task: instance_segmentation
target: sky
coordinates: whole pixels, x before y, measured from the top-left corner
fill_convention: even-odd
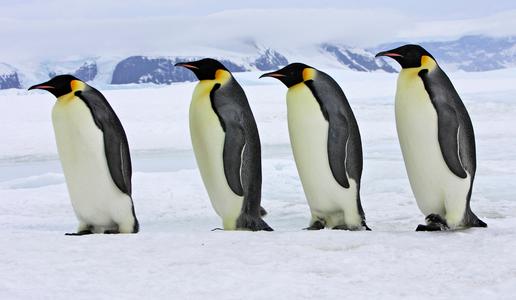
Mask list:
[[[38,58],[54,58],[86,55],[93,56],[149,54],[172,54],[180,50],[182,55],[196,47],[211,47],[237,50],[243,44],[254,44],[275,48],[299,47],[326,42],[337,42],[351,46],[366,47],[388,42],[454,39],[466,34],[516,35],[516,2],[507,0],[493,1],[464,0],[446,1],[331,1],[327,0],[311,1],[292,0],[280,1],[222,1],[139,1],[135,0],[117,1],[94,0],[86,1],[51,0],[47,1],[10,1],[0,0],[0,40],[2,44],[0,51],[0,62]]]

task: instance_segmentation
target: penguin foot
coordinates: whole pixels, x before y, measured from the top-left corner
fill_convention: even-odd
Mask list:
[[[332,230],[350,230],[350,229],[347,225],[343,224],[342,225],[338,225],[333,227]]]
[[[441,228],[441,230],[445,230],[449,229],[449,227],[446,220],[439,215],[437,214],[429,214],[425,219],[427,225],[437,226]]]
[[[364,223],[363,222],[362,227],[358,226],[359,227],[350,227],[345,224],[339,225],[336,226],[331,229],[333,230],[341,230],[358,231],[364,230],[367,231],[371,231],[371,229]]]
[[[119,230],[115,229],[109,229],[111,230],[106,230],[105,229],[104,234],[118,234],[120,233]]]
[[[308,227],[303,229],[306,230],[320,230],[325,228],[325,224],[322,221],[318,220],[317,220]]]
[[[416,233],[418,231],[440,231],[442,230],[441,227],[433,225],[427,225],[419,224],[416,229]]]
[[[224,229],[222,228],[215,228],[210,231],[224,231]]]
[[[435,214],[429,214],[425,219],[425,220],[427,224],[425,225],[421,225],[420,223],[416,229],[416,231],[442,231],[450,229],[445,219],[440,216],[441,215]]]
[[[94,233],[90,230],[84,230],[74,233],[65,233],[66,236],[79,236],[92,234]]]
[[[246,214],[241,214],[236,223],[236,228],[239,229],[255,231],[273,231],[273,230],[264,220],[259,217],[254,217],[250,215]]]

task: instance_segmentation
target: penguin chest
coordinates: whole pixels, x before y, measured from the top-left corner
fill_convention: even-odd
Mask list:
[[[120,191],[112,179],[108,167],[104,148],[103,133],[95,124],[90,110],[82,100],[76,97],[66,100],[58,100],[53,108],[52,117],[58,151],[72,204],[75,212],[80,221],[90,225],[95,225],[108,229],[113,226],[113,216],[122,207],[126,209],[132,205],[130,197]]]
[[[208,84],[201,81],[196,88],[190,107],[190,111],[189,115],[191,139],[197,163],[205,186],[212,204],[217,214],[223,218],[225,229],[230,229],[236,225],[236,219],[239,217],[243,202],[243,197],[236,194],[232,191],[227,181],[224,171],[224,164],[223,157],[225,134],[218,117],[212,108],[211,101],[209,94],[213,84]]]
[[[312,211],[323,215],[332,212],[346,210],[350,212],[356,210],[356,182],[349,178],[350,188],[346,189],[339,185],[331,172],[328,155],[328,136],[329,122],[324,118],[319,104],[308,87],[302,83],[290,88],[287,94],[288,125],[291,144],[296,164],[307,200]]]
[[[425,88],[419,76],[405,74],[403,70],[398,80],[398,84],[395,103],[396,124],[400,144],[407,172],[411,186],[419,207],[424,214],[437,213],[442,215],[446,214],[446,198],[465,202],[465,197],[469,189],[469,176],[465,179],[459,178],[450,171],[443,157],[438,138],[438,115]]]

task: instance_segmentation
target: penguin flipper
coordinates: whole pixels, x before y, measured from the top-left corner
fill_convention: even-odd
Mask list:
[[[467,176],[464,168],[461,163],[459,153],[459,147],[460,127],[456,113],[450,105],[442,104],[438,111],[438,138],[440,147],[445,161],[451,171],[457,176],[461,178],[466,178]]]
[[[78,91],[74,94],[79,98],[84,101],[92,113],[92,116],[97,127],[103,132],[105,153],[110,173],[113,180],[119,189],[124,193],[131,196],[131,183],[132,169],[129,148],[127,138],[125,132],[119,119],[103,95],[96,89],[90,87],[83,91]]]
[[[329,123],[327,149],[330,168],[335,179],[339,184],[345,188],[349,188],[349,183],[346,171],[347,144],[349,136],[349,132],[348,121],[341,111],[331,114],[327,111],[326,104],[319,94],[319,90],[325,91],[326,90],[340,91],[341,92],[333,95],[333,99],[325,100],[329,102],[340,105],[347,101],[346,97],[336,82],[328,76],[321,72],[322,76],[327,76],[327,80],[323,82],[319,81],[309,80],[305,82],[306,86],[308,87],[319,104],[324,117]]]
[[[426,69],[421,70],[418,74],[422,80],[425,88],[437,112],[438,118],[438,138],[441,151],[444,159],[449,169],[457,176],[461,178],[467,178],[466,170],[474,177],[476,167],[475,148],[473,129],[469,116],[460,98],[448,77],[441,69],[437,67],[431,73]]]
[[[244,130],[234,124],[226,124],[226,132],[223,151],[223,161],[225,177],[232,191],[239,196],[244,196],[241,177],[242,157],[245,145]]]
[[[347,122],[343,117],[342,119],[330,121],[328,133],[328,157],[331,171],[335,179],[342,187],[346,188],[350,187],[346,171],[347,145],[349,134]]]

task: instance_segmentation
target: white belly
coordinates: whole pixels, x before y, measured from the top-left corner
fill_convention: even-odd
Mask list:
[[[218,215],[223,219],[224,229],[236,229],[236,220],[240,215],[243,202],[243,197],[236,194],[231,190],[224,173],[223,157],[223,151],[225,134],[222,128],[218,117],[213,110],[209,96],[209,90],[208,83],[200,82],[196,88],[190,107],[189,117],[191,138],[194,152],[199,169],[213,207]]]
[[[73,208],[80,222],[87,225],[93,225],[96,232],[102,232],[109,229],[113,229],[115,225],[126,224],[133,224],[132,203],[130,197],[120,191],[112,179],[109,171],[105,155],[102,131],[96,127],[89,109],[81,99],[75,98],[67,101],[57,101],[52,112],[52,117],[58,150],[68,189]]]
[[[288,117],[288,125],[291,144],[296,164],[305,194],[313,216],[325,218],[329,222],[328,226],[343,225],[343,217],[346,224],[360,226],[361,218],[358,212],[356,182],[352,179],[348,178],[350,186],[347,190],[338,184],[331,171],[328,157],[327,144],[329,123],[324,118],[318,103],[306,85],[299,84],[290,88],[287,95]]]
[[[443,157],[438,140],[438,131],[437,114],[429,97],[424,88],[422,80],[416,75],[401,72],[398,81],[395,106],[397,131],[403,156],[410,183],[418,205],[425,216],[435,213],[445,217],[450,225],[460,222],[464,213],[466,198],[470,184],[470,176],[464,179],[458,177],[450,171]]]

